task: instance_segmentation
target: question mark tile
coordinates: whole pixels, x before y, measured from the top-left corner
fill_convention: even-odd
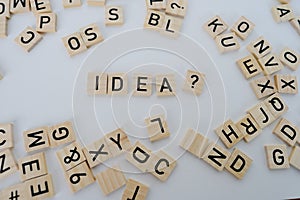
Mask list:
[[[172,15],[181,17],[185,17],[187,8],[187,0],[168,0],[167,2],[166,9],[166,13]]]
[[[183,90],[187,92],[190,92],[198,96],[202,93],[203,88],[204,84],[205,75],[201,73],[196,71],[188,70],[186,73],[186,78],[185,83],[183,87]]]

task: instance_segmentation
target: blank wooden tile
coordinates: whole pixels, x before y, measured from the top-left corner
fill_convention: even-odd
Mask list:
[[[289,21],[292,26],[300,36],[300,16],[299,16],[297,17],[296,17],[293,19]]]
[[[133,179],[128,179],[126,185],[126,187],[122,195],[122,200],[146,200],[149,189],[150,188],[146,185],[140,182]]]
[[[100,73],[94,72],[90,72],[88,73],[87,84],[87,91],[88,95],[103,95],[107,94],[107,83],[108,75],[105,73],[98,72]]]
[[[298,128],[293,124],[291,122],[284,118],[282,118],[277,124],[273,130],[273,133],[279,138],[283,141],[285,142],[290,146],[294,146],[296,143],[298,139],[300,132]]]
[[[233,121],[229,119],[229,120],[226,121],[216,129],[215,128],[215,133],[216,133],[227,148],[231,148],[236,144],[243,139],[244,135],[243,133],[239,131],[239,130],[236,126]]]
[[[7,188],[2,189],[0,192],[0,199],[3,200],[23,200],[29,199],[28,195],[29,195],[27,190],[26,187],[25,183],[21,183],[19,184],[13,185]]]
[[[56,32],[56,14],[54,13],[43,13],[41,14],[37,14],[36,17],[36,31],[42,33],[52,33]]]
[[[0,16],[0,38],[6,38],[7,36],[7,21],[8,21],[6,17],[4,16]]]
[[[275,118],[272,113],[264,102],[260,102],[249,110],[247,111],[253,118],[261,129],[262,129],[269,125],[275,121]]]
[[[273,80],[268,76],[265,76],[261,77],[251,81],[250,84],[251,87],[253,91],[258,99],[261,99],[277,92],[277,89]]]
[[[262,70],[259,64],[253,55],[249,55],[247,56],[242,58],[236,61],[236,63],[239,67],[241,71],[246,79],[249,79],[258,75],[261,74]]]
[[[186,0],[167,0],[166,9],[166,13],[172,15],[181,17],[185,17],[187,11],[188,1]]]
[[[109,150],[113,157],[115,157],[123,153],[128,152],[129,152],[131,148],[131,144],[129,140],[127,134],[121,129],[119,128],[105,135],[106,142],[108,146]]]
[[[127,74],[125,73],[110,73],[112,74],[108,74],[108,94],[111,95],[126,95],[128,92],[128,85]]]
[[[10,2],[10,12],[13,14],[22,13],[29,12],[30,10],[30,4],[29,0],[18,1],[12,0]]]
[[[72,192],[75,193],[91,184],[95,182],[95,179],[93,174],[91,170],[88,166],[86,162],[84,162],[80,164],[66,172],[65,173],[65,178]]]
[[[48,174],[48,170],[45,156],[44,152],[40,152],[42,153],[39,153],[19,159],[18,163],[20,175],[20,179],[24,182],[24,181],[39,177],[44,175]]]
[[[48,127],[44,126],[46,127],[40,127],[29,130],[24,131],[23,134],[24,144],[26,152],[30,152],[43,149],[48,148],[50,145],[48,137]]]
[[[64,144],[74,142],[76,138],[72,123],[69,121],[68,121],[49,127],[49,138],[51,147],[55,147]]]
[[[29,199],[38,200],[40,200],[50,198],[54,196],[55,195],[54,186],[51,174],[46,175],[38,178],[32,179],[25,182],[27,191],[29,196]]]
[[[1,9],[0,18],[4,17],[9,18],[10,18],[10,0],[1,0]]]
[[[149,149],[140,142],[138,140],[133,147],[131,149],[129,153],[128,152],[125,159],[136,167],[143,172],[146,172],[150,170],[150,164],[149,160],[150,160],[152,154],[150,149]]]
[[[38,42],[40,42],[43,37],[37,32],[32,28],[30,27],[28,27],[20,33],[15,39],[15,42],[22,47],[25,51],[29,52]]]
[[[274,20],[278,23],[282,22],[286,22],[294,18],[294,16],[292,8],[291,9],[290,5],[286,4],[283,4],[275,6],[272,8],[272,15]]]
[[[274,76],[275,83],[278,91],[278,93],[293,94],[297,94],[298,92],[298,85],[297,78],[296,76],[288,75],[284,75],[278,74]]]
[[[281,145],[277,144],[275,145],[267,145],[266,144],[265,149],[267,160],[267,162],[269,169],[283,169],[290,168],[287,152],[287,148],[286,145]]]
[[[14,147],[13,132],[13,125],[10,123],[6,123],[4,124],[0,124],[0,151],[4,149],[10,148]]]
[[[291,165],[297,169],[300,170],[300,147],[298,146],[294,146],[289,156],[289,161],[290,165]]]
[[[187,70],[186,75],[185,84],[184,82],[183,90],[187,92],[190,92],[198,96],[202,93],[203,88],[205,84],[205,74],[201,73],[197,71]]]
[[[162,115],[156,115],[145,119],[145,121],[147,128],[149,136],[150,141],[153,142],[166,138],[170,136],[170,133],[167,122],[164,115],[160,114]]]
[[[257,58],[261,58],[263,57],[272,51],[272,47],[268,41],[262,36],[260,36],[260,37],[253,41],[247,46],[247,50],[251,53]]]
[[[188,129],[185,135],[181,141],[179,146],[186,150],[195,156],[199,158],[202,158],[204,154],[205,151],[211,143],[210,140],[201,134],[197,133],[192,129]]]
[[[70,35],[63,37],[62,40],[66,48],[68,53],[70,56],[74,56],[74,55],[78,54],[87,50],[87,48],[79,32],[77,32]]]
[[[57,152],[56,154],[60,164],[64,171],[67,171],[84,162],[86,159],[84,155],[82,150],[82,146],[77,142],[74,142],[65,147]]]
[[[271,96],[264,100],[264,102],[271,113],[276,119],[280,117],[282,115],[288,111],[288,107],[287,105],[282,98],[278,93],[276,93],[272,95]]]
[[[105,9],[105,25],[123,25],[124,23],[124,17],[123,8],[119,6],[106,6]]]
[[[161,74],[156,76],[156,92],[157,96],[174,96],[176,93],[176,86],[175,75],[173,74]]]
[[[16,172],[18,169],[18,167],[15,161],[14,155],[10,149],[6,149],[6,150],[0,152],[0,179],[1,179],[11,174]]]
[[[66,8],[80,7],[82,5],[81,0],[62,0],[63,2],[63,7]]]
[[[217,15],[207,21],[203,26],[204,30],[214,39],[217,35],[219,35],[224,32],[228,29],[228,25],[224,22],[220,16]]]
[[[96,179],[102,191],[105,195],[108,195],[113,192],[117,190],[126,184],[126,179],[124,175],[119,167],[114,166],[114,167],[108,169],[96,175]]]
[[[239,120],[236,124],[236,126],[239,130],[244,136],[244,140],[247,142],[249,142],[251,141],[259,135],[262,131],[262,130],[251,115],[250,114],[246,114],[244,117]]]
[[[143,74],[135,74],[133,80],[133,96],[151,96],[152,92],[152,77],[151,75]]]
[[[255,24],[250,21],[250,20],[243,16],[241,16],[238,20],[233,26],[231,29],[231,31],[235,33],[239,38],[243,40],[247,39],[247,38],[254,29],[255,25]]]
[[[244,153],[238,149],[234,149],[225,167],[225,169],[235,176],[238,179],[242,179],[245,175],[250,167],[252,163],[252,159]]]
[[[87,4],[90,6],[105,6],[106,2],[106,0],[87,0]]]
[[[144,23],[144,27],[145,29],[149,29],[158,31],[162,31],[161,30],[163,27],[165,15],[165,13],[163,12],[152,10],[148,10],[147,13]]]
[[[100,31],[100,29],[97,24],[94,23],[80,29],[80,33],[83,39],[83,40],[87,47],[90,47],[99,43],[103,41],[104,39]]]
[[[149,9],[152,10],[165,10],[166,8],[166,4],[167,0],[146,0],[146,4],[148,11]]]
[[[284,67],[280,61],[277,55],[271,53],[263,57],[258,59],[258,61],[260,64],[263,70],[263,73],[266,75],[270,75],[281,70]]]
[[[51,13],[52,11],[51,4],[49,0],[30,0],[31,10],[32,12],[36,14],[39,13]]]
[[[217,36],[216,35],[215,41],[220,53],[224,53],[232,51],[235,51],[240,49],[240,45],[236,35],[235,33],[231,32],[232,33],[227,33],[221,34]]]
[[[300,64],[300,54],[293,50],[288,48],[284,48],[281,52],[279,58],[282,63],[286,66],[290,68],[291,70],[296,71]]]
[[[160,34],[161,33],[168,36],[173,37],[178,37],[181,30],[182,25],[183,23],[183,19],[181,18],[169,15],[165,15],[162,27],[160,30]]]
[[[229,158],[231,153],[217,144],[216,143],[212,143],[206,150],[204,154],[203,160],[213,167],[217,170],[222,172]]]

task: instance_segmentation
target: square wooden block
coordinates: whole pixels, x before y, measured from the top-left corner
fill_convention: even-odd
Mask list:
[[[277,55],[271,53],[259,59],[258,60],[263,70],[263,73],[266,75],[270,75],[281,70],[284,67],[280,61]]]
[[[235,51],[240,49],[240,45],[236,35],[235,33],[231,32],[232,33],[227,33],[221,34],[217,36],[216,35],[215,41],[220,53],[224,53],[232,51]]]
[[[213,39],[216,38],[217,35],[219,35],[224,32],[228,29],[228,25],[224,22],[220,16],[217,15],[207,21],[203,26],[204,29]]]
[[[290,165],[291,165],[297,169],[300,170],[300,147],[298,146],[294,146],[289,156],[289,161]]]
[[[197,71],[187,70],[186,75],[185,84],[184,82],[183,90],[189,92],[190,92],[198,96],[202,93],[203,88],[205,84],[205,74],[203,74]]]
[[[181,141],[179,146],[186,150],[195,156],[199,158],[201,158],[203,157],[206,150],[211,143],[209,139],[201,134],[197,133],[192,129],[188,129],[185,135]]]
[[[28,0],[19,1],[11,0],[10,3],[10,12],[13,14],[21,13],[30,12],[30,1]]]
[[[286,66],[290,68],[290,69],[294,71],[297,70],[300,64],[300,57],[299,53],[293,50],[288,48],[284,48],[281,52],[279,58],[282,63]],[[300,20],[299,23],[300,25]]]
[[[188,3],[188,1],[186,0],[167,0],[166,9],[166,13],[172,15],[181,17],[185,17],[187,9]]]
[[[62,149],[56,153],[58,159],[61,166],[64,171],[67,171],[84,162],[86,159],[84,155],[82,150],[82,146],[77,142],[74,142],[67,146]]]
[[[244,136],[244,139],[247,143],[251,141],[259,135],[262,131],[262,130],[256,122],[254,118],[249,114],[246,114],[244,117],[239,120],[236,124],[236,126]]]
[[[0,179],[1,179],[9,175],[18,171],[18,167],[15,161],[14,155],[10,149],[6,149],[6,150],[0,152]]]
[[[150,141],[153,142],[166,138],[170,136],[170,133],[167,122],[163,114],[160,115],[152,116],[148,118],[145,119],[145,121],[147,128],[149,136]]]
[[[82,5],[81,0],[62,0],[63,2],[63,7],[66,8],[80,7]]]
[[[284,118],[282,118],[277,124],[274,129],[273,132],[279,138],[283,141],[287,143],[290,146],[294,146],[296,143],[298,139],[300,132],[298,128],[293,124],[291,122]]]
[[[113,158],[123,153],[128,152],[129,152],[131,148],[131,144],[129,140],[127,134],[121,129],[119,128],[105,135],[106,142],[108,146],[110,152]]]
[[[162,27],[160,30],[160,34],[161,33],[168,36],[173,37],[178,37],[180,33],[183,22],[183,20],[182,18],[169,15],[165,15]]]
[[[146,1],[146,5],[148,10],[165,10],[166,8],[166,2],[167,0],[144,0]]]
[[[272,9],[272,15],[274,19],[277,23],[284,22],[286,22],[294,18],[294,14],[292,9],[289,4],[283,4],[275,6]]]
[[[86,162],[84,162],[80,164],[66,172],[65,173],[65,178],[72,192],[75,193],[91,184],[95,182],[95,179],[93,174],[91,170],[88,166]]]
[[[6,124],[0,124],[0,151],[4,149],[10,148],[14,147],[13,130],[13,124],[9,123],[4,123]]]
[[[127,74],[125,73],[110,73],[112,74],[108,74],[108,88],[107,90],[109,95],[126,95],[128,92],[128,85]]]
[[[247,50],[251,53],[257,58],[261,58],[265,56],[272,51],[272,46],[270,44],[264,37],[260,36],[260,37],[253,41],[247,46]]]
[[[293,94],[297,94],[298,92],[298,87],[297,78],[296,76],[288,75],[282,75],[278,74],[274,76],[275,83],[278,91],[278,93]]]
[[[235,176],[237,179],[241,179],[243,178],[250,167],[252,163],[252,159],[238,149],[234,149],[225,167],[225,169]]]
[[[6,17],[4,16],[0,16],[0,38],[6,38],[7,36],[7,21],[8,21]]]
[[[108,169],[96,175],[96,179],[102,191],[105,195],[108,195],[113,192],[117,190],[126,184],[126,179],[123,173],[119,167],[114,166],[114,167]]]
[[[265,148],[266,156],[269,169],[285,169],[290,168],[287,152],[287,148],[286,145],[281,145],[275,144],[277,145],[266,145]]]
[[[19,45],[27,52],[31,51],[33,47],[39,43],[43,37],[31,27],[28,27],[20,33],[15,39],[15,42]]]
[[[126,185],[126,187],[124,191],[122,196],[122,200],[129,200],[127,199],[135,200],[133,199],[140,200],[146,200],[149,189],[150,188],[146,185],[133,179],[128,179]]]
[[[241,16],[236,23],[235,23],[231,29],[231,31],[235,33],[239,38],[243,40],[247,39],[247,38],[254,29],[255,25],[255,24],[250,21],[250,20],[243,16]]]
[[[298,16],[293,19],[289,21],[292,26],[300,36],[300,16]]]
[[[264,100],[264,102],[271,113],[276,119],[280,117],[282,115],[288,111],[288,107],[287,105],[282,98],[278,93],[276,93],[272,95],[271,96]]]
[[[31,11],[35,14],[40,13],[51,13],[52,11],[50,0],[30,0]]]
[[[30,152],[43,149],[48,148],[50,145],[48,137],[48,127],[44,126],[46,127],[40,127],[25,131],[23,133],[24,144],[26,152]]]
[[[231,153],[225,149],[218,145],[214,143],[212,143],[206,150],[204,154],[203,160],[213,167],[217,170],[222,172],[229,158]]]
[[[152,94],[152,77],[151,75],[143,74],[136,74],[134,75],[133,88],[133,96],[151,96]]]
[[[88,95],[103,95],[107,94],[107,85],[108,75],[105,73],[98,72],[100,73],[94,72],[90,72],[88,73],[87,84],[87,91]]]
[[[239,130],[236,126],[233,121],[229,119],[229,120],[226,121],[216,129],[215,128],[215,133],[216,133],[227,148],[231,148],[244,138],[245,135],[241,132]]]
[[[173,74],[161,74],[156,76],[156,90],[157,96],[174,96],[176,93],[176,86],[175,75]]]
[[[140,142],[138,140],[133,147],[131,149],[129,153],[127,153],[126,158],[126,160],[143,172],[145,172],[149,171],[151,166],[149,161],[152,155],[152,153],[150,149],[149,149]]]
[[[54,196],[55,195],[54,186],[51,174],[49,174],[38,178],[32,179],[28,181],[25,182],[27,192],[28,192],[29,197],[28,199],[36,200],[40,200],[50,198]]]
[[[87,50],[87,48],[82,38],[80,33],[78,32],[77,32],[70,35],[63,37],[62,40],[64,44],[65,48],[66,48],[69,55],[72,56],[76,55]]]
[[[251,115],[261,129],[262,129],[274,122],[276,118],[274,117],[272,113],[269,109],[267,105],[263,102],[260,102],[249,110],[246,112],[249,113]]]
[[[123,25],[124,23],[124,17],[123,8],[119,6],[105,6],[105,25]]]
[[[148,10],[147,13],[144,23],[144,27],[145,29],[149,29],[158,31],[162,31],[161,30],[163,26],[165,15],[165,13],[163,12],[158,11],[154,10]]]
[[[258,75],[261,74],[262,70],[258,62],[253,55],[249,55],[247,56],[242,58],[236,61],[236,62],[240,69],[246,79],[249,79]]]
[[[19,170],[20,174],[20,178],[24,183],[24,181],[39,177],[44,175],[48,174],[48,170],[45,156],[44,152],[43,152],[22,158],[18,161]]]
[[[103,41],[104,39],[100,31],[100,29],[97,24],[94,23],[80,29],[80,33],[84,41],[84,42],[88,48],[99,43]]]
[[[41,14],[37,14],[36,17],[36,31],[42,33],[52,33],[56,32],[56,14],[54,13],[43,13]]]
[[[1,0],[2,6],[1,5],[1,10],[2,12],[0,14],[0,18],[4,17],[9,18],[10,18],[10,0]]]
[[[105,6],[106,2],[106,0],[87,0],[87,4],[90,6],[102,6],[100,7]]]
[[[19,184],[13,185],[7,188],[2,189],[0,192],[0,199],[3,200],[23,200],[29,199],[28,195],[29,195],[27,190],[26,187],[25,183],[21,183]]]
[[[74,142],[76,140],[75,131],[74,133],[72,122],[68,121],[62,123],[49,127],[49,138],[51,147],[56,147],[63,144]]]
[[[264,76],[262,77],[261,77],[251,81],[250,84],[251,87],[253,91],[258,99],[262,99],[263,98],[271,95],[278,91],[273,80],[268,76]]]

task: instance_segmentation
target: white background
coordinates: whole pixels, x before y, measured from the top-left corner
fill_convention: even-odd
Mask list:
[[[67,120],[73,120],[72,99],[74,82],[82,62],[94,48],[72,58],[69,57],[60,38],[77,31],[82,27],[95,22],[99,25],[106,39],[120,32],[143,27],[146,10],[144,1],[140,0],[123,1],[119,0],[107,0],[108,5],[122,5],[125,13],[125,25],[115,27],[104,27],[104,7],[87,7],[85,0],[82,7],[69,9],[63,9],[60,1],[51,1],[53,10],[57,15],[58,21],[56,33],[44,35],[43,40],[29,53],[24,52],[19,46],[14,43],[14,38],[27,26],[35,26],[35,19],[33,13],[17,14],[12,16],[8,23],[8,38],[0,40],[0,70],[4,77],[0,82],[0,123],[12,122],[14,126],[15,147],[13,151],[17,159],[27,155],[24,148],[22,134],[24,130],[46,125],[51,125]],[[244,46],[262,34],[272,45],[274,53],[278,53],[286,46],[300,52],[299,43],[299,36],[289,23],[276,24],[271,15],[271,7],[278,3],[274,0],[258,0],[246,1],[234,0],[194,1],[190,0],[186,17],[181,31],[204,46],[216,65],[223,79],[226,95],[226,101],[219,104],[226,104],[226,118],[230,118],[236,121],[246,113],[244,112],[258,102],[248,83],[234,63],[238,59],[248,54]],[[271,133],[276,122],[269,127],[264,129],[263,133],[250,144],[241,142],[236,146],[253,159],[253,164],[244,179],[240,181],[227,172],[218,172],[204,162],[187,153],[178,160],[176,169],[167,182],[162,183],[151,175],[140,175],[126,174],[127,178],[133,177],[150,186],[149,199],[274,199],[280,199],[300,196],[299,187],[299,171],[292,167],[286,170],[270,171],[267,167],[263,145],[283,142]],[[230,27],[242,14],[256,24],[255,30],[246,41],[241,42],[241,49],[237,52],[220,55],[213,41],[201,27],[210,18],[216,14],[220,15]],[[53,199],[81,199],[87,197],[91,199],[119,199],[125,187],[105,197],[96,183],[75,194],[71,193],[63,177],[63,173],[54,153],[62,147],[46,151],[47,160],[49,171],[53,176],[56,194]],[[290,108],[285,117],[300,127],[299,114],[299,95],[283,96]],[[20,182],[19,175],[15,174],[1,180],[0,189]],[[292,0],[291,5],[296,15],[300,15],[300,3],[296,0]],[[104,134],[116,128],[114,123],[107,120]],[[293,72],[285,68],[281,73],[290,73],[299,75],[299,71]],[[168,124],[171,130],[176,130],[176,122]],[[209,135],[212,140],[217,139],[211,129]],[[104,170],[106,166],[100,166],[94,171],[98,172]],[[183,119],[184,126],[188,127],[189,119]],[[174,143],[174,147],[179,149],[178,144]],[[138,109],[129,111],[135,113]],[[202,132],[201,126],[198,131]],[[183,136],[184,132],[178,134]]]

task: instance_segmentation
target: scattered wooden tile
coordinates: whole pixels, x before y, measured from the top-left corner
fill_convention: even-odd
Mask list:
[[[153,142],[166,138],[170,136],[170,132],[164,115],[160,114],[162,115],[156,115],[145,119],[145,121],[147,128],[149,136],[150,141]]]
[[[10,0],[1,0],[1,7],[0,18],[4,17],[9,18],[10,18]]]
[[[108,169],[96,175],[96,179],[102,191],[105,195],[107,195],[117,190],[126,184],[126,179],[119,167],[114,166],[114,167]]]
[[[255,24],[250,21],[250,20],[243,16],[241,16],[236,23],[235,23],[231,29],[231,31],[235,33],[237,36],[243,40],[247,39],[251,32],[254,30]]]
[[[103,41],[104,39],[97,24],[94,23],[80,29],[80,33],[82,37],[84,42],[88,48],[99,43]]]
[[[10,2],[10,12],[13,14],[28,12],[30,11],[30,4],[29,0],[18,1],[12,0]]]
[[[185,17],[186,14],[188,1],[186,0],[167,0],[166,9],[166,13],[172,15],[181,17]]]
[[[241,132],[239,130],[236,126],[233,121],[229,119],[229,120],[226,121],[216,129],[215,128],[215,133],[216,133],[227,148],[231,148],[236,144],[243,139],[245,135]]]
[[[253,90],[253,91],[258,99],[260,99],[269,96],[274,93],[277,92],[277,89],[273,80],[268,76],[264,76],[262,77],[261,77],[251,81],[250,84],[250,85]]]
[[[252,163],[252,159],[238,149],[234,149],[226,165],[225,164],[225,169],[235,176],[238,179],[242,179],[250,167]]]
[[[158,31],[162,31],[161,30],[163,26],[165,15],[165,13],[163,12],[152,10],[148,10],[147,13],[144,23],[144,28],[146,29],[150,29]]]
[[[204,154],[203,160],[213,167],[217,170],[222,172],[229,158],[231,153],[225,149],[215,143],[212,143],[206,150]]]
[[[28,27],[20,33],[15,39],[15,42],[22,47],[25,51],[29,52],[43,37],[37,32],[32,28],[30,27]]]
[[[123,25],[124,23],[124,19],[123,8],[119,6],[106,6],[105,9],[105,25]]]
[[[280,145],[276,144],[278,145],[267,145],[266,144],[265,149],[267,160],[267,162],[269,169],[285,169],[290,168],[287,152],[287,148],[286,145]]]
[[[277,55],[271,53],[263,57],[258,59],[258,61],[260,64],[263,70],[263,73],[266,75],[270,75],[281,70],[284,67],[280,61]]]
[[[134,165],[136,167],[143,172],[146,172],[150,170],[150,166],[149,160],[152,154],[150,150],[148,148],[138,141],[137,141],[133,147],[131,149],[129,153],[127,153],[126,157],[127,161]]]
[[[143,74],[136,74],[134,75],[133,88],[133,96],[151,96],[152,92],[152,77],[151,75]]]
[[[244,136],[244,139],[247,143],[251,141],[259,135],[262,131],[262,130],[256,122],[254,118],[249,114],[246,114],[244,117],[239,120],[236,124],[236,126],[239,130]]]
[[[160,30],[161,33],[168,36],[174,37],[178,37],[181,30],[181,28],[183,23],[183,19],[181,18],[169,15],[165,15],[162,27]]]
[[[190,92],[198,96],[201,94],[205,83],[205,74],[200,73],[200,72],[189,70],[187,70],[186,75],[185,84],[184,82],[183,90],[189,92]]]
[[[106,0],[87,0],[87,4],[90,6],[105,6],[106,2]]]
[[[43,152],[22,158],[18,161],[19,170],[20,174],[20,178],[22,182],[32,179],[48,174],[48,170],[44,152]]]
[[[283,4],[287,4],[291,1],[289,0],[279,0],[277,1]]]
[[[204,155],[205,151],[211,143],[210,140],[201,134],[197,133],[192,129],[188,129],[180,143],[180,147],[181,147],[189,152],[195,156],[199,158],[202,158]]]
[[[243,74],[246,79],[249,79],[258,75],[261,74],[262,70],[259,64],[253,55],[249,55],[247,56],[242,58],[236,61],[237,64],[241,70]]]
[[[66,8],[80,7],[82,5],[81,0],[62,0],[63,2],[63,7]]]
[[[69,145],[58,151],[56,154],[60,164],[64,171],[67,171],[86,161],[86,159],[84,155],[82,150],[82,146],[77,142],[74,142]]]
[[[23,133],[24,144],[26,152],[30,152],[43,149],[48,148],[50,145],[48,137],[48,127],[41,127],[37,128],[25,131]]]
[[[12,151],[10,149],[6,149],[6,150],[0,152],[0,179],[1,179],[11,174],[16,172],[18,169],[18,167],[15,161]]]
[[[128,82],[126,73],[110,73],[112,74],[108,74],[108,92],[106,92],[110,95],[126,95],[128,92]]]
[[[6,38],[7,36],[7,18],[4,16],[0,16],[0,38]]]
[[[149,9],[152,10],[165,10],[166,8],[166,0],[146,0],[146,4],[148,11]]]
[[[49,138],[51,147],[55,147],[63,144],[70,143],[75,141],[76,137],[74,132],[72,123],[70,121],[66,121],[66,122],[61,123],[48,128],[49,132]]]
[[[0,199],[3,200],[23,200],[29,199],[28,195],[29,195],[27,191],[25,183],[21,183],[19,184],[13,185],[0,191]]]
[[[41,14],[37,14],[36,17],[37,21],[36,22],[36,31],[42,33],[52,33],[56,32],[56,14],[54,13],[43,13]]]
[[[157,96],[174,96],[176,92],[175,89],[176,88],[175,75],[173,74],[161,74],[156,76],[156,90]]]
[[[68,184],[70,188],[73,193],[77,192],[82,189],[95,182],[95,179],[91,170],[88,166],[86,162],[84,162],[80,164],[66,172],[65,173],[65,177]]]
[[[298,139],[300,132],[298,128],[286,119],[284,118],[282,118],[277,124],[274,129],[273,132],[279,138],[283,141],[287,143],[290,146],[294,146],[296,143]]]
[[[126,133],[121,129],[119,128],[106,135],[105,136],[106,142],[108,146],[109,150],[113,157],[115,157],[125,152],[126,152],[130,151],[131,147],[131,144]]]
[[[87,48],[79,32],[77,32],[70,35],[63,37],[62,40],[64,44],[65,48],[66,46],[67,51],[70,56],[74,56],[74,55],[78,54],[87,50]]]
[[[28,181],[25,182],[27,192],[28,192],[29,197],[28,199],[36,200],[40,200],[49,198],[54,196],[55,194],[53,182],[51,174],[49,174],[38,178],[32,179]]]
[[[300,147],[298,146],[294,146],[291,152],[289,157],[289,161],[290,165],[291,165],[297,169],[300,170]]]
[[[297,78],[296,76],[288,75],[280,75],[278,74],[274,76],[275,83],[278,91],[278,93],[293,94],[297,94],[298,92],[298,87]]]
[[[228,29],[228,25],[222,20],[220,16],[217,15],[215,16],[206,22],[203,26],[203,27],[206,31],[213,39],[218,35],[219,35],[224,32]]]
[[[49,0],[30,0],[31,9],[33,13],[37,14],[38,13],[51,13],[52,11],[51,4]]]
[[[128,179],[126,185],[126,187],[124,191],[122,196],[122,200],[146,200],[149,189],[150,188],[146,185],[133,179]]]
[[[295,71],[300,65],[300,54],[295,51],[291,49],[287,48],[284,48],[280,54],[280,60],[281,62],[292,70]]]
[[[247,46],[247,50],[251,53],[257,58],[261,58],[265,56],[272,51],[272,46],[270,44],[264,37],[260,36],[260,37],[253,41]]]
[[[103,95],[107,94],[107,85],[108,75],[105,73],[90,72],[88,73],[87,86],[87,91],[88,95]]]
[[[13,125],[10,123],[6,123],[4,124],[0,124],[0,150],[1,150],[14,147],[13,132]]]
[[[215,41],[220,53],[224,53],[232,51],[236,51],[236,50],[240,49],[240,45],[236,35],[235,33],[231,32],[232,33],[227,33],[221,34],[217,36],[216,35]]]
[[[282,98],[278,93],[276,93],[272,95],[271,96],[264,100],[264,102],[271,113],[276,119],[280,117],[282,115],[287,112],[288,108],[288,107]]]
[[[261,129],[262,129],[269,125],[275,121],[275,117],[272,114],[272,113],[264,102],[261,102],[259,103],[249,110],[247,111],[253,118]]]
[[[295,30],[296,30],[299,35],[300,35],[300,16],[296,17],[294,19],[290,20],[290,23]]]
[[[294,18],[294,14],[292,9],[289,4],[280,4],[282,5],[278,5],[272,8],[272,15],[274,19],[277,23],[284,22],[286,22]]]

